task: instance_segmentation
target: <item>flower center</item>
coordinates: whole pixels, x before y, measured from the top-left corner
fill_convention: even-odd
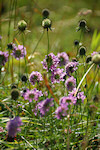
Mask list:
[[[34,97],[34,94],[30,94],[29,97],[31,99],[35,98]]]
[[[20,57],[21,53],[21,50],[16,50],[16,57]]]
[[[59,79],[59,75],[57,73],[55,76],[55,79]]]

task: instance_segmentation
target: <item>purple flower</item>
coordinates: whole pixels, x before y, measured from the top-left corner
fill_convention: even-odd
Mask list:
[[[51,78],[51,82],[54,83],[60,83],[60,81],[64,81],[64,77],[66,73],[62,72],[65,70],[58,68],[52,72]]]
[[[84,92],[79,92],[77,95],[77,103],[80,103],[80,100],[83,104],[85,98],[87,97],[84,95]]]
[[[67,54],[68,53],[63,52],[62,53],[58,53],[57,55],[59,59],[60,60],[59,65],[62,66],[67,64],[69,60],[69,58]]]
[[[76,86],[76,79],[72,76],[70,77],[66,80],[65,85],[68,91],[72,91]]]
[[[37,106],[40,112],[41,116],[43,116],[47,113],[45,112],[48,112],[50,108],[51,107],[54,105],[53,100],[53,98],[46,98],[46,99],[40,102],[39,102]]]
[[[24,95],[24,99],[27,100],[29,100],[29,102],[32,102],[33,100],[38,101],[38,98],[42,96],[43,96],[42,91],[40,91],[35,88],[36,89],[31,90],[27,90]]]
[[[34,84],[35,86],[35,83],[43,80],[41,73],[40,74],[37,70],[36,73],[34,70],[30,75],[29,80],[33,86]]]
[[[9,56],[8,52],[4,52],[0,51],[0,67],[5,65],[5,64],[8,60],[8,56]]]
[[[10,54],[13,55],[17,60],[22,59],[25,57],[26,53],[26,48],[22,45],[18,45],[18,47],[14,46],[13,52]]]
[[[98,52],[94,51],[95,52],[91,53],[91,56],[95,56],[93,55],[98,54]]]
[[[61,98],[59,103],[61,104],[59,105],[66,104],[64,105],[68,104],[67,105],[71,104],[69,105],[74,104],[76,104],[77,98],[71,95],[67,95],[69,96],[63,97]]]
[[[48,53],[48,57],[46,54],[45,58],[41,63],[43,64],[43,68],[47,70],[47,73],[49,71],[53,71],[57,68],[59,61],[58,57],[56,56],[52,53],[50,53],[49,55]]]
[[[76,104],[80,104],[82,102],[83,103],[85,98],[87,97],[84,95],[84,92],[80,92],[79,90],[76,96],[77,99]],[[71,93],[70,91],[68,96],[73,96],[73,98],[76,91],[76,89],[75,87]]]
[[[21,117],[16,116],[18,117],[15,117],[12,121],[11,119],[8,123],[7,121],[7,125],[6,128],[8,132],[8,136],[13,138],[14,137],[16,136],[17,132],[21,131],[21,129],[19,127],[24,124],[22,122],[20,118]]]
[[[78,62],[69,62],[65,67],[66,72],[69,77],[70,75],[70,73],[72,73],[77,70],[77,68]]]
[[[61,119],[66,116],[67,116],[67,112],[68,108],[67,105],[62,104],[62,105],[57,108],[55,112],[56,115],[54,116],[58,119]]]
[[[0,133],[4,132],[3,127],[0,126]]]

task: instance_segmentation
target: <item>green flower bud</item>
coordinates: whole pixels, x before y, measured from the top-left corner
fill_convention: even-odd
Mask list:
[[[27,27],[27,23],[23,20],[22,20],[18,22],[18,29],[22,32],[24,32]]]
[[[92,62],[99,65],[100,63],[100,54],[98,54],[100,53],[96,54],[93,56],[92,57]]]
[[[83,56],[83,54],[84,56],[86,52],[86,48],[82,46],[79,48],[79,55]]]
[[[51,20],[49,19],[44,19],[42,22],[42,27],[45,29],[51,28]]]
[[[11,93],[11,97],[13,100],[17,100],[20,95],[20,94],[19,90],[15,88],[16,89],[12,89]]]

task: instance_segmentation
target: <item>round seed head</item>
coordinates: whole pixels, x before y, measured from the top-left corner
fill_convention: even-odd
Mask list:
[[[45,29],[51,28],[51,24],[52,24],[50,19],[44,19],[42,22],[42,27]]]
[[[79,27],[81,28],[85,28],[86,26],[86,21],[85,20],[81,20],[79,23]]]
[[[99,53],[94,55],[93,54],[92,61],[92,62],[99,65],[100,63],[100,54]]]
[[[75,46],[78,46],[79,45],[79,41],[77,40],[75,40],[74,43]]]
[[[82,46],[79,48],[79,53],[81,56],[85,55],[86,51],[86,48]]]
[[[18,22],[18,29],[22,32],[24,32],[27,27],[27,23],[23,20],[22,20]]]
[[[17,86],[14,82],[11,86],[11,89],[13,89],[17,88]]]
[[[10,44],[7,44],[7,49],[12,50],[13,48],[13,47],[12,43],[8,43]]]
[[[22,75],[21,79],[23,83],[24,82],[27,82],[27,76],[26,75]]]
[[[20,94],[19,90],[15,88],[16,89],[12,89],[11,93],[11,97],[13,100],[17,100],[20,95]]]
[[[89,56],[86,58],[86,63],[87,63],[91,62],[92,58],[93,57]]]
[[[50,13],[48,9],[43,9],[42,14],[44,18],[47,18],[48,17]]]

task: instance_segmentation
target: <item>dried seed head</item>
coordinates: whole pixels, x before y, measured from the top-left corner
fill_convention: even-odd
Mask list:
[[[27,82],[27,76],[26,75],[22,75],[21,79],[23,83],[24,82]]]
[[[86,21],[85,20],[81,20],[79,23],[79,27],[81,28],[85,28],[86,26]]]
[[[83,56],[83,54],[84,56],[86,52],[86,48],[82,46],[79,48],[79,55]]]
[[[16,89],[12,89],[11,93],[11,97],[13,100],[17,100],[20,95],[20,94],[19,90],[15,88]]]
[[[17,86],[14,82],[11,86],[11,89],[13,89],[17,88]]]
[[[27,23],[23,20],[22,20],[18,22],[18,29],[22,32],[24,32],[25,31],[27,27]]]
[[[44,18],[48,18],[48,17],[50,13],[48,9],[43,9],[42,14]]]
[[[44,19],[42,22],[42,27],[45,29],[51,28],[51,24],[52,24],[50,19]]]
[[[86,64],[87,63],[91,62],[92,58],[91,56],[87,56],[86,60]]]
[[[78,46],[79,45],[79,41],[77,40],[75,40],[74,43],[75,46]]]
[[[100,54],[99,53],[92,56],[92,62],[99,65],[100,63]]]

